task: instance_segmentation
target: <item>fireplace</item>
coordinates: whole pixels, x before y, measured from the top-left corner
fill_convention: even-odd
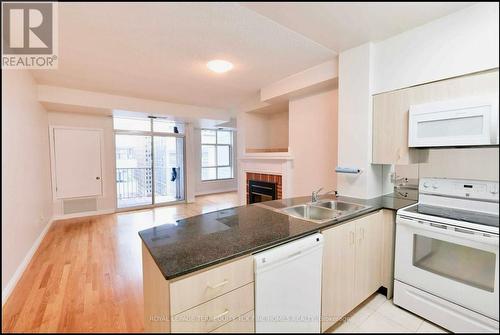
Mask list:
[[[276,183],[266,182],[253,180],[249,180],[249,204],[273,200],[276,200]]]
[[[280,175],[276,175],[256,173],[247,173],[247,204],[249,204],[279,199],[283,198],[282,197],[282,178]]]

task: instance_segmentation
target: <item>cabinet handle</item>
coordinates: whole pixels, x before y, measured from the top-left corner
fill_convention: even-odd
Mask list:
[[[364,228],[360,228],[358,232],[358,234],[361,236],[358,236],[358,244],[362,244],[361,243],[364,238]]]
[[[228,308],[227,310],[226,308],[225,311],[214,317],[214,320],[219,319],[224,316],[228,314],[229,312]]]
[[[229,283],[229,279],[228,281],[227,279],[215,285],[210,285],[209,283],[208,288],[212,289],[216,289],[221,287]]]
[[[100,180],[101,178],[100,177],[96,177],[96,180]]]
[[[350,236],[350,245],[354,245],[355,243],[355,236],[353,231],[351,231],[349,232]]]

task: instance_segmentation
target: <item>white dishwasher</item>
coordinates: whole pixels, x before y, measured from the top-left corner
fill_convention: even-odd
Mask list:
[[[323,243],[323,236],[318,233],[285,244],[254,255],[255,289],[255,329],[256,333],[281,332],[295,332],[300,333],[309,332],[320,333],[321,299],[321,278]]]

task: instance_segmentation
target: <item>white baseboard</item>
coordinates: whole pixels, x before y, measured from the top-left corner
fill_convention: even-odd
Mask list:
[[[91,211],[93,212],[75,213],[70,214],[55,216],[53,217],[52,221],[61,220],[75,218],[92,216],[110,214],[114,213],[117,211],[114,209],[103,209],[105,210]]]
[[[22,276],[41,243],[55,220],[51,219],[38,237],[35,241],[23,260],[16,270],[14,274],[9,281],[6,286],[2,291],[2,308],[10,296],[13,290]]]
[[[226,189],[222,188],[220,189],[216,189],[208,191],[198,192],[195,193],[195,196],[199,196],[213,194],[225,193],[232,192],[236,192],[237,190],[237,188],[230,188]]]

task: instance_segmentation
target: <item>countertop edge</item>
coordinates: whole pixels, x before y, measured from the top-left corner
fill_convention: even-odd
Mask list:
[[[251,255],[257,252],[261,252],[268,249],[312,234],[318,232],[335,225],[340,225],[369,214],[383,209],[388,210],[396,211],[400,208],[390,208],[387,206],[373,206],[362,211],[353,214],[340,220],[333,220],[319,225],[315,228],[291,237],[285,238],[239,252],[215,260],[210,262],[201,264],[184,271],[173,274],[165,274],[161,267],[158,263],[146,242],[144,242],[141,232],[138,233],[141,238],[141,242],[147,249],[163,276],[167,281],[178,280],[182,277],[204,269],[208,269],[209,268],[242,256]],[[280,212],[275,208],[267,206],[263,203],[258,206],[278,213]],[[417,202],[418,201],[405,199],[405,200],[409,202],[408,206]],[[287,214],[279,213],[285,215]]]

